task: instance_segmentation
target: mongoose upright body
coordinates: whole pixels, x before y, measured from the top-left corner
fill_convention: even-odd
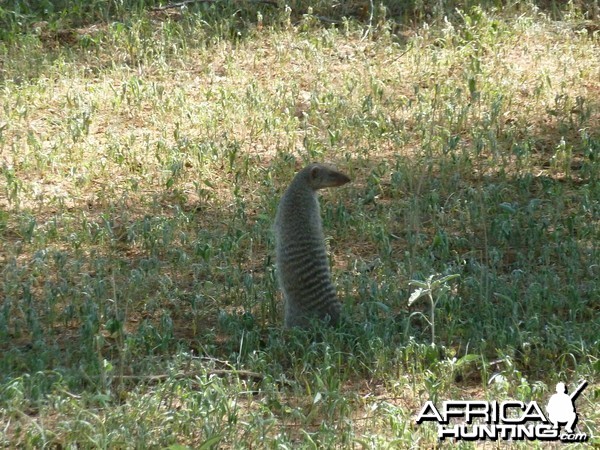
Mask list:
[[[313,318],[328,320],[330,325],[335,325],[339,322],[341,307],[335,288],[332,283],[325,245],[317,193],[318,189],[340,186],[351,181],[347,176],[329,167],[319,164],[312,164],[299,171],[280,200],[275,222],[276,254],[276,264],[279,282],[284,295],[284,324],[286,328],[295,327],[307,327]]]

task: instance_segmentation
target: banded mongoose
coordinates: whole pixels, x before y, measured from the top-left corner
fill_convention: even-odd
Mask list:
[[[328,321],[331,326],[339,323],[341,306],[331,279],[325,245],[317,193],[318,189],[341,186],[351,181],[347,176],[329,167],[319,164],[311,164],[297,173],[282,197],[278,207],[275,223],[276,255],[276,265],[279,283],[284,295],[284,326],[288,328],[296,326],[306,328],[312,318]]]

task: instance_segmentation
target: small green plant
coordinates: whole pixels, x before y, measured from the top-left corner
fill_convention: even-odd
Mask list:
[[[428,318],[421,312],[417,311],[410,314],[409,319],[409,324],[411,318],[417,316],[423,317],[427,322],[431,329],[431,346],[435,345],[435,310],[438,303],[444,294],[452,289],[448,284],[452,280],[458,278],[459,274],[445,275],[447,276],[434,275],[430,275],[426,281],[412,280],[409,283],[410,286],[415,286],[418,288],[413,291],[408,300],[409,307],[420,298],[428,298],[430,302],[430,317]],[[436,297],[434,301],[434,294]]]

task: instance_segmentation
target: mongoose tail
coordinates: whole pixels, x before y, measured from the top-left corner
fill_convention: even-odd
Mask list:
[[[338,324],[342,306],[337,298],[336,290],[332,283],[322,227],[317,191],[324,188],[341,186],[351,181],[347,176],[332,168],[321,164],[311,164],[297,173],[282,197],[278,207],[275,223],[276,253],[276,263],[279,283],[284,295],[284,322],[286,328],[297,326],[306,328],[312,319],[324,320],[333,325]]]

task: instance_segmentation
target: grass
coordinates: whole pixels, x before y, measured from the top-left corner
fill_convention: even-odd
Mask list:
[[[10,25],[0,42],[0,441],[6,447],[193,448],[425,448],[439,445],[434,427],[415,424],[414,418],[426,400],[472,399],[546,401],[558,380],[574,386],[583,377],[591,384],[577,401],[581,430],[597,437],[599,423],[600,299],[600,57],[599,34],[581,6],[559,11],[512,5],[501,12],[493,6],[428,11],[413,4],[412,20],[396,21],[393,3],[376,7],[370,24],[351,19],[336,25],[323,22],[326,5],[316,4],[312,14],[298,1],[291,10],[262,5],[191,6],[188,11],[119,11],[119,20],[89,10],[46,16],[40,11],[21,11],[20,27],[6,8],[0,18]],[[281,296],[275,282],[272,225],[278,199],[298,168],[311,161],[331,161],[354,180],[349,186],[322,194],[321,205],[335,281],[348,321],[340,331],[320,330],[319,337],[300,331],[283,332]],[[427,293],[431,302],[408,303],[415,286],[427,287],[432,280],[447,280]]]

